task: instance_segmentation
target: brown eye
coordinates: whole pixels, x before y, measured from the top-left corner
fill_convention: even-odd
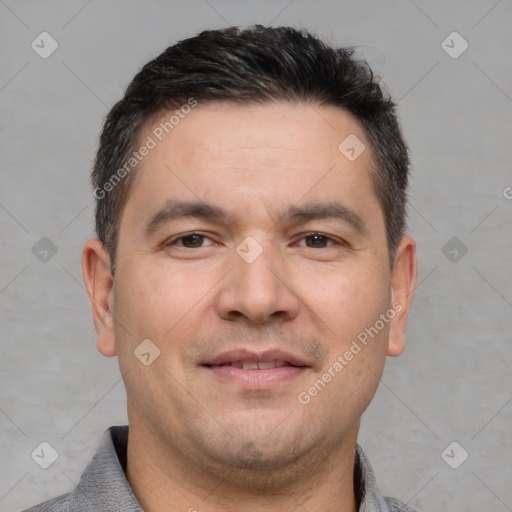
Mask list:
[[[325,235],[319,234],[312,234],[304,237],[304,239],[306,242],[305,246],[312,248],[324,248],[332,244],[333,240],[329,237]]]
[[[196,234],[192,234],[182,238],[182,242],[183,246],[191,248],[196,248],[201,246],[204,240],[204,236]]]
[[[212,242],[207,236],[196,233],[192,233],[177,238],[173,241],[168,244],[168,246],[173,246],[181,248],[188,248],[192,249],[199,248],[209,245],[212,245]]]

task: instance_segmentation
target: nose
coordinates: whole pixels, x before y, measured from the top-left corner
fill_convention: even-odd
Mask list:
[[[300,308],[300,300],[293,291],[293,282],[291,274],[283,258],[270,248],[265,248],[255,261],[248,262],[235,253],[233,257],[234,267],[220,284],[216,302],[217,312],[222,319],[234,321],[242,318],[254,324],[264,324],[278,319],[282,321],[291,320],[297,316]]]

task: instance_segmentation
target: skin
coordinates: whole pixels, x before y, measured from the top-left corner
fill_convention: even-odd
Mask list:
[[[130,428],[127,476],[144,510],[254,511],[263,510],[354,511],[353,464],[360,418],[376,391],[387,355],[398,356],[404,348],[404,332],[417,274],[414,239],[403,237],[390,270],[384,218],[368,172],[372,161],[370,144],[353,116],[335,107],[279,102],[264,105],[200,104],[142,160],[121,219],[116,274],[112,279],[109,257],[98,239],[87,240],[83,253],[83,276],[90,297],[97,333],[97,348],[104,356],[117,356],[126,387]],[[218,354],[240,347],[259,353],[266,349],[283,349],[306,361],[308,367],[296,375],[268,386],[223,379],[201,364]],[[307,390],[348,350],[358,334],[373,325],[395,302],[402,308],[307,405],[299,402],[298,394]],[[144,226],[171,199],[199,201],[223,207],[229,215],[223,221],[189,217],[168,221],[147,237]],[[364,220],[365,232],[358,232],[348,221],[329,218],[298,222],[282,216],[288,207],[335,201],[344,205]],[[352,163],[337,148],[349,134],[355,134],[367,149]],[[161,350],[159,358],[146,367],[133,354],[143,339],[149,339]],[[256,261],[248,264],[235,250],[250,235],[263,249]],[[157,119],[142,130],[139,140],[144,141],[161,120]],[[207,238],[175,238],[197,232]],[[311,231],[331,237],[310,238]]]

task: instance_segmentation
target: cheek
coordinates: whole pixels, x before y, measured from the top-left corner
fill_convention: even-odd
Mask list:
[[[147,416],[155,415],[148,408],[154,407],[156,396],[169,396],[176,381],[169,376],[174,375],[181,382],[185,381],[180,364],[182,359],[179,355],[185,345],[184,340],[192,339],[198,324],[193,315],[194,307],[200,298],[193,286],[188,286],[187,277],[181,272],[166,273],[160,270],[156,272],[134,264],[119,269],[119,284],[115,293],[115,313],[119,321],[116,327],[116,338],[119,362],[122,374],[126,375],[125,382],[129,396],[139,410],[147,410]],[[141,354],[149,352],[150,364],[145,365]],[[138,349],[144,341],[144,351]],[[145,340],[151,340],[149,346]]]
[[[306,310],[313,314],[319,324],[323,324],[327,337],[338,343],[345,344],[355,338],[361,331],[373,325],[380,315],[389,308],[390,298],[390,284],[386,271],[378,272],[371,266],[349,265],[345,267],[337,267],[321,274],[317,272],[302,273],[297,279],[297,293],[306,306]]]
[[[124,266],[119,276],[120,285],[116,292],[116,312],[125,324],[129,331],[140,340],[148,338],[154,341],[159,347],[166,348],[172,346],[176,349],[179,345],[171,341],[193,337],[198,325],[198,315],[203,315],[204,309],[211,300],[211,291],[216,282],[214,272],[206,272],[196,268],[176,268],[155,263],[155,255],[148,255],[146,264],[140,261],[136,264]]]
[[[326,363],[326,371],[335,372],[334,384],[330,390],[332,399],[341,403],[353,403],[354,408],[360,408],[361,413],[366,408],[378,385],[386,359],[386,350],[390,325],[390,315],[382,317],[390,310],[390,292],[385,273],[372,272],[369,268],[366,272],[346,279],[342,284],[346,293],[338,301],[337,316],[333,327],[337,334],[336,343],[329,346],[329,359]]]

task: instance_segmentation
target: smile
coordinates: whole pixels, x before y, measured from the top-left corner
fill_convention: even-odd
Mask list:
[[[294,366],[284,361],[234,361],[230,363],[225,363],[221,365],[211,365],[214,366],[229,366],[245,370],[267,370],[280,367],[287,366]]]

